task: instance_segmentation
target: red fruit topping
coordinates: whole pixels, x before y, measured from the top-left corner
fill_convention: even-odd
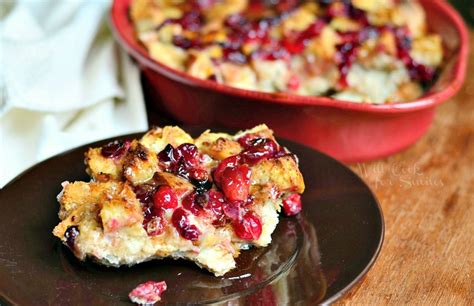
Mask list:
[[[300,195],[295,193],[290,195],[283,200],[283,211],[285,215],[289,216],[293,216],[297,214],[302,210],[301,197]]]
[[[253,196],[249,196],[245,202],[242,202],[242,206],[245,207],[253,205],[254,201],[254,197]]]
[[[185,143],[186,144],[182,144],[175,149],[174,156],[176,161],[178,161],[182,158],[184,162],[187,167],[194,167],[198,165],[199,159],[199,155],[197,147],[193,144]]]
[[[195,168],[196,169],[191,169],[189,172],[189,178],[192,179],[199,181],[204,181],[208,180],[208,175],[207,171],[203,169],[199,169]]]
[[[177,20],[177,23],[181,25],[185,30],[193,31],[197,31],[201,28],[202,22],[202,17],[200,12],[198,11],[193,10],[184,14],[181,18]]]
[[[146,223],[145,228],[146,231],[149,236],[155,236],[159,235],[163,233],[167,222],[165,218],[160,214],[159,216],[154,216]]]
[[[162,293],[167,289],[167,285],[165,281],[158,282],[152,281],[148,281],[139,285],[129,293],[129,297],[132,302],[143,305],[149,305],[154,304],[160,301]]]
[[[358,44],[353,43],[349,42],[348,43],[344,43],[337,46],[336,58],[335,59],[338,66],[340,72],[340,76],[339,85],[344,88],[348,86],[347,80],[347,76],[352,65],[356,59],[358,51]]]
[[[193,241],[198,240],[201,233],[198,228],[194,225],[189,223],[188,214],[184,209],[178,208],[173,212],[172,219],[172,224],[173,224],[182,238]]]
[[[185,209],[189,211],[193,214],[197,216],[198,215],[203,211],[203,207],[207,206],[207,202],[208,202],[206,194],[196,193],[197,192],[192,192],[189,194],[183,199],[182,204]]]
[[[278,150],[278,145],[274,141],[270,139],[266,139],[258,138],[253,141],[253,146],[249,147],[244,151],[240,153],[243,162],[252,165],[260,161],[260,160],[273,157]]]
[[[180,35],[173,37],[172,42],[174,45],[183,49],[188,49],[196,46],[196,43],[185,37]]]
[[[220,163],[214,171],[213,173],[213,177],[216,184],[220,184],[221,179],[224,171],[226,168],[231,167],[229,168],[235,167],[239,164],[240,164],[241,157],[238,155],[234,155],[236,156],[231,156],[221,161]]]
[[[244,135],[237,140],[241,146],[245,149],[246,149],[254,145],[254,141],[257,139],[261,138],[259,135],[251,133],[247,134]]]
[[[66,230],[64,234],[64,236],[66,239],[66,243],[68,247],[72,250],[76,249],[75,248],[75,241],[77,237],[79,234],[79,230],[77,226],[69,226]]]
[[[247,61],[247,57],[240,50],[240,48],[235,48],[231,46],[229,47],[228,48],[227,46],[223,48],[223,58],[228,61],[237,64],[245,64]]]
[[[233,227],[236,234],[239,238],[246,240],[256,240],[260,237],[262,230],[262,225],[260,219],[257,215],[252,212],[248,212],[248,213],[244,215],[240,222],[234,222]]]
[[[166,185],[161,185],[156,191],[153,196],[154,209],[172,209],[177,207],[178,203],[178,199],[174,191],[170,186]]]
[[[284,38],[282,42],[283,46],[292,54],[297,54],[301,53],[304,49],[307,43],[313,38],[319,35],[326,24],[323,20],[319,19],[308,27],[308,28],[301,32],[295,33]]]
[[[212,187],[212,181],[209,180],[209,175],[207,171],[203,169],[194,168],[189,171],[188,179],[189,179],[192,184],[196,187],[196,191],[199,193],[204,193]]]
[[[231,201],[246,201],[249,194],[251,172],[250,168],[246,165],[241,165],[231,168],[226,168],[222,174],[221,181],[221,188],[225,196]]]
[[[168,144],[169,145],[166,145],[164,149],[158,153],[158,158],[160,162],[168,164],[170,163],[174,163],[176,161],[174,158],[174,149],[172,145]]]
[[[101,155],[107,158],[117,158],[122,156],[128,149],[130,145],[130,141],[124,141],[126,142],[116,140],[114,141],[109,143],[101,147]]]
[[[230,202],[226,201],[223,205],[222,207],[224,215],[229,219],[233,221],[237,221],[241,219],[241,215],[240,202]]]
[[[423,84],[427,84],[434,79],[436,73],[436,69],[431,67],[426,66],[418,63],[411,58],[410,53],[411,45],[411,41],[409,32],[407,28],[399,28],[394,31],[396,39],[397,44],[398,58],[403,62],[409,73],[411,79],[416,80]]]

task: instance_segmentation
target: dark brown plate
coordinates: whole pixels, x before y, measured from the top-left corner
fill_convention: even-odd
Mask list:
[[[384,232],[383,216],[376,199],[360,178],[343,165],[323,154],[301,145],[284,140],[280,141],[299,157],[307,188],[303,196],[304,213],[295,218],[282,217],[269,247],[244,251],[238,259],[238,268],[219,279],[189,262],[169,260],[154,261],[127,268],[106,268],[90,262],[81,263],[50,233],[58,221],[56,196],[60,191],[62,181],[88,180],[83,162],[83,154],[88,147],[100,145],[108,141],[103,141],[75,149],[49,159],[33,167],[8,184],[0,193],[0,304],[120,305],[128,302],[127,293],[139,283],[149,280],[167,280],[168,289],[163,296],[163,302],[171,304],[193,304],[226,303],[237,299],[244,304],[261,305],[330,303],[347,293],[367,272],[374,262],[381,248]],[[188,129],[194,135],[198,135],[203,129]],[[141,135],[136,134],[122,137],[130,139]]]

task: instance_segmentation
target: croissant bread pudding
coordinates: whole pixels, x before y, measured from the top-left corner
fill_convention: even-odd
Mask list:
[[[313,96],[325,96],[354,102],[387,103],[407,101],[418,98],[434,80],[443,62],[443,47],[441,37],[428,31],[426,12],[417,0],[272,0],[208,0],[204,1],[164,0],[131,0],[130,16],[134,26],[137,38],[147,50],[151,58],[170,67],[187,73],[192,76],[244,89],[268,92],[279,92]]]
[[[253,246],[262,248],[271,242],[271,235],[279,222],[278,215],[282,207],[286,215],[297,215],[301,209],[300,195],[305,187],[296,156],[277,143],[271,130],[264,124],[249,130],[239,132],[235,135],[206,131],[195,139],[178,127],[153,128],[139,140],[111,142],[99,148],[90,148],[85,154],[85,161],[91,182],[63,182],[63,191],[58,195],[60,223],[52,231],[81,261],[88,258],[107,266],[133,265],[149,260],[167,257],[189,259],[219,277],[237,266],[235,260],[241,251]]]

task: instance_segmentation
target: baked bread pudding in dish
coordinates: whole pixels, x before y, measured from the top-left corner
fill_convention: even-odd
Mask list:
[[[443,59],[443,49],[440,35],[428,33],[425,13],[421,5],[415,0],[329,0],[309,1],[287,0],[276,1],[228,0],[187,1],[173,0],[133,0],[130,9],[130,16],[135,27],[138,40],[144,45],[153,59],[172,68],[185,72],[193,76],[244,89],[268,92],[277,92],[316,96],[326,96],[353,102],[388,103],[407,101],[419,98],[436,77]]]
[[[110,142],[102,147],[89,149],[85,155],[86,170],[91,177],[91,182],[64,182],[62,192],[58,195],[60,223],[52,231],[81,260],[89,258],[108,266],[132,265],[157,258],[171,257],[189,259],[219,277],[237,266],[235,260],[240,251],[252,246],[263,247],[271,243],[271,236],[278,223],[278,214],[282,207],[284,213],[289,216],[298,214],[302,208],[300,196],[305,187],[296,156],[277,143],[271,130],[264,124],[251,129],[239,132],[235,135],[206,131],[195,139],[178,127],[153,128],[139,140]]]

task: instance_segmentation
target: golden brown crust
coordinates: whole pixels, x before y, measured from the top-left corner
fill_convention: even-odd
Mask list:
[[[158,165],[158,160],[156,154],[147,149],[144,145],[135,140],[134,140],[131,145],[130,149],[126,155],[123,165],[123,174],[126,179],[134,185],[142,184],[148,181],[153,177],[154,173],[159,170]]]
[[[303,177],[293,156],[288,155],[279,158],[264,160],[252,167],[252,178],[251,178],[255,185],[268,185],[273,187],[282,192],[292,192],[303,193],[305,188]]]

